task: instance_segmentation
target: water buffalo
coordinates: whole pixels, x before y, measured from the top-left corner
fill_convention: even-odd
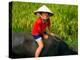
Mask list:
[[[13,58],[21,58],[34,57],[34,55],[35,51],[38,46],[36,42],[33,38],[31,34],[32,33],[18,32],[13,32],[12,35],[12,39],[11,44],[12,44],[10,48],[10,57]],[[77,52],[72,50],[73,49],[70,49],[68,45],[63,41],[65,40],[63,40],[57,36],[56,35],[52,36],[50,36],[50,34],[48,39],[43,39],[44,47],[40,55],[40,57],[49,56],[54,56],[67,55],[72,55],[77,54]]]

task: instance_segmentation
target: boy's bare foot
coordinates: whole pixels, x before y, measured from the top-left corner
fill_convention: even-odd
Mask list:
[[[36,59],[35,57],[35,60],[39,60],[38,56]]]

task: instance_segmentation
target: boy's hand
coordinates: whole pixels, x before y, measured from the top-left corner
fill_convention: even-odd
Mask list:
[[[48,35],[46,34],[44,34],[43,37],[44,39],[48,39]]]

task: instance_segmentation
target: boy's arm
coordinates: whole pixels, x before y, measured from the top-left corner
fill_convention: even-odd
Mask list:
[[[50,27],[51,25],[50,20],[48,20],[48,33],[50,33]]]
[[[50,29],[51,25],[50,20],[48,22],[48,34],[54,36],[54,35],[51,31],[51,27]]]

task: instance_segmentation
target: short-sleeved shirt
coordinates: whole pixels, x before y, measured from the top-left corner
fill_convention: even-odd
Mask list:
[[[46,29],[46,27],[50,27],[50,20],[49,18],[47,23],[43,21],[43,20],[40,16],[34,23],[32,27],[32,35],[39,35],[44,33]]]

